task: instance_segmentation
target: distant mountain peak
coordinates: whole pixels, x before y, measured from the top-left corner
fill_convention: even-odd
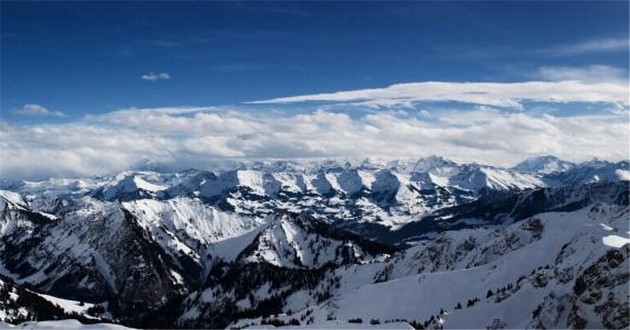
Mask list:
[[[144,159],[132,165],[130,169],[134,171],[148,171],[162,173],[170,172],[173,170],[168,165],[155,161],[148,159]]]
[[[541,174],[549,174],[555,172],[560,172],[568,170],[576,166],[574,164],[567,161],[562,160],[554,156],[550,155],[543,155],[529,158],[525,160],[513,167],[515,170],[526,173]]]
[[[454,162],[441,156],[433,155],[418,159],[415,164],[413,170],[417,172],[428,172],[433,169],[441,167],[450,166],[455,166],[458,164]]]
[[[580,166],[591,167],[599,167],[604,166],[611,163],[610,162],[596,157],[595,157],[592,158],[580,164]]]

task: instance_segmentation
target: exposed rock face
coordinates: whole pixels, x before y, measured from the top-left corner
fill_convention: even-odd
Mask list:
[[[567,325],[572,327],[589,326],[579,315],[592,315],[591,311],[601,316],[601,325],[605,328],[627,328],[629,324],[630,314],[628,285],[630,277],[629,263],[630,245],[626,244],[622,248],[609,251],[595,263],[586,269],[575,281],[574,292],[576,296]],[[572,315],[574,320],[570,319]]]
[[[565,293],[557,293],[553,291],[545,297],[544,301],[533,313],[533,326],[539,328],[563,327],[570,328],[596,328],[619,329],[627,328],[630,324],[630,313],[628,285],[630,277],[629,262],[630,245],[626,244],[622,248],[609,250],[595,262],[573,277],[571,290]]]

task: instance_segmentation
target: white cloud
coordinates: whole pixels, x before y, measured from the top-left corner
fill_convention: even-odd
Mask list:
[[[49,116],[60,117],[64,116],[64,113],[60,111],[56,111],[50,110],[40,105],[36,104],[25,104],[22,108],[11,111],[15,114],[27,116]]]
[[[571,56],[591,53],[614,52],[625,51],[627,52],[630,46],[630,41],[627,36],[624,38],[612,38],[588,40],[583,42],[572,44],[563,45],[553,48],[544,50],[544,53],[553,56]]]
[[[570,80],[588,82],[597,82],[614,81],[621,85],[628,82],[628,73],[625,69],[603,65],[591,65],[593,66],[581,67],[557,66],[544,66],[539,68],[536,75],[544,80],[558,81]]]
[[[386,107],[399,106],[408,107],[415,102],[440,102],[451,101],[472,104],[521,109],[523,101],[532,101],[558,103],[579,102],[599,102],[628,105],[629,101],[628,82],[612,81],[587,82],[572,80],[564,81],[537,81],[506,83],[482,82],[437,82],[433,81],[412,83],[397,84],[382,88],[366,89],[286,97],[249,102],[253,104],[281,104],[313,101],[332,102],[359,102],[363,105],[375,107],[381,106]]]
[[[154,82],[158,80],[168,80],[171,78],[169,74],[169,73],[164,72],[160,73],[156,73],[150,72],[152,73],[145,74],[141,76],[141,79],[148,81]]]
[[[546,115],[533,116],[525,112],[507,112],[487,107],[474,107],[464,110],[429,110],[431,115],[390,111],[368,112],[358,116],[323,110],[297,113],[289,111],[284,112],[252,111],[192,107],[186,108],[131,109],[118,111],[74,122],[58,124],[16,125],[0,121],[0,177],[61,176],[103,174],[124,169],[139,161],[148,159],[184,168],[206,166],[211,160],[239,158],[366,157],[421,157],[436,153],[459,161],[503,165],[511,165],[530,155],[551,154],[574,161],[596,157],[613,160],[626,159],[630,135],[626,113],[608,113],[597,115],[566,117]]]

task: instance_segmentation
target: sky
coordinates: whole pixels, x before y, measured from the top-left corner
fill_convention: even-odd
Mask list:
[[[573,161],[583,161],[595,157],[613,160],[628,159],[629,137],[628,65],[629,34],[628,1],[552,1],[311,2],[4,2],[0,2],[0,176],[10,178],[104,174],[122,170],[145,159],[181,167],[200,166],[214,159],[364,157],[420,157],[437,154],[459,161],[509,166],[529,156],[552,154]]]

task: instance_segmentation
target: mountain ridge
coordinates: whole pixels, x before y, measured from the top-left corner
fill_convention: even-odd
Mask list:
[[[326,162],[309,169],[286,164],[256,164],[257,168],[235,168],[217,172],[190,170],[181,172],[125,171],[114,176],[20,182],[0,189],[0,274],[21,287],[52,297],[81,301],[98,311],[90,322],[116,321],[132,327],[220,327],[269,324],[284,325],[344,326],[359,319],[423,327],[460,326],[470,321],[479,326],[567,327],[581,324],[627,326],[618,316],[627,311],[620,286],[628,275],[619,265],[627,265],[629,236],[622,226],[629,202],[628,162],[593,161],[552,171],[530,173],[476,164],[459,164],[438,157],[416,161],[344,163]],[[464,282],[463,274],[468,274],[477,281],[459,294],[449,291],[436,293],[439,304],[428,305],[414,297],[445,285],[441,279]],[[615,296],[613,307],[592,309],[587,302],[590,292]],[[532,309],[503,318],[496,311],[513,308],[515,299],[530,305]],[[378,301],[381,296],[398,309],[377,310],[368,301]],[[554,316],[556,306],[577,310],[571,315]],[[551,283],[564,298],[555,297],[542,283]],[[476,304],[483,307],[476,320],[470,313]],[[37,316],[15,312],[15,300],[10,313],[32,319]],[[0,300],[0,321],[23,320],[3,317]],[[488,290],[494,292],[484,300],[479,293]],[[595,251],[591,257],[580,252],[582,248]],[[504,265],[513,265],[519,273],[507,271]],[[484,278],[495,278],[497,283],[484,284]],[[469,307],[454,309],[458,301]],[[603,287],[596,279],[613,283]],[[573,293],[573,286],[586,287]]]

